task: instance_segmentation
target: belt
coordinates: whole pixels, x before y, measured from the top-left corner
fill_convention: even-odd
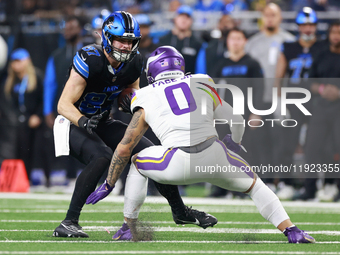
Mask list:
[[[211,146],[217,139],[216,135],[199,144],[192,146],[179,147],[177,148],[185,152],[190,153],[197,153],[201,152]]]

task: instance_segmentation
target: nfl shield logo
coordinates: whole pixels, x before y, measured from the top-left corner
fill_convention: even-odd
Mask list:
[[[180,61],[176,59],[174,62],[174,63],[176,66],[180,66],[181,65]]]
[[[118,77],[114,76],[113,75],[112,82],[116,82],[115,81],[117,78]]]
[[[60,125],[61,124],[63,123],[65,119],[63,118],[62,117],[59,121]]]

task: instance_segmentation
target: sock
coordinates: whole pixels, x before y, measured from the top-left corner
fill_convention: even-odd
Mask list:
[[[166,198],[168,202],[171,207],[172,211],[175,215],[180,215],[185,213],[185,206],[181,197],[179,193],[178,188],[176,185],[171,185],[161,184],[155,181],[154,182],[154,183],[156,187],[160,194]]]
[[[76,182],[75,187],[68,211],[65,220],[69,220],[78,221],[81,211],[85,203],[88,196],[94,191],[96,187],[98,182],[102,175],[109,166],[110,160],[104,157],[100,157],[91,161],[84,169],[78,177]]]
[[[289,217],[278,198],[270,188],[264,184],[260,178],[258,178],[252,190],[248,193],[254,202],[260,213],[264,218],[272,223],[276,227],[285,220],[289,219]]]
[[[134,164],[131,164],[129,172],[127,177],[125,186],[124,205],[124,217],[131,219],[137,219],[139,214],[140,209],[145,199],[147,192],[147,187],[148,179],[140,174],[137,170]]]

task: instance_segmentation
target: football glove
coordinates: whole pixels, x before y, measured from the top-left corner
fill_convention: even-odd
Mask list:
[[[78,126],[85,129],[89,134],[93,134],[93,130],[96,129],[98,124],[101,119],[105,119],[109,113],[107,110],[99,114],[95,115],[90,118],[85,117],[87,116],[82,116],[78,121]]]
[[[132,93],[128,94],[127,94],[123,97],[119,106],[119,110],[126,113],[133,115],[130,108],[131,102],[131,97]]]
[[[95,204],[99,201],[103,199],[108,195],[110,194],[114,187],[114,186],[112,187],[108,184],[106,180],[105,180],[103,184],[98,187],[94,192],[90,194],[86,201],[86,204]]]
[[[242,146],[240,144],[236,143],[232,140],[231,134],[227,134],[223,139],[222,141],[226,146],[228,149],[236,153],[238,153],[242,148]]]

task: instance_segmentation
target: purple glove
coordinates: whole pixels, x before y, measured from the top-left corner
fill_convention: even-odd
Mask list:
[[[99,201],[103,199],[108,195],[110,194],[114,187],[115,186],[111,187],[110,186],[105,179],[105,182],[97,188],[94,192],[90,194],[86,201],[86,204],[95,204]]]
[[[238,144],[233,141],[231,137],[231,134],[227,134],[223,139],[222,141],[226,146],[228,149],[236,153],[238,153],[241,149],[242,148],[241,145]]]

